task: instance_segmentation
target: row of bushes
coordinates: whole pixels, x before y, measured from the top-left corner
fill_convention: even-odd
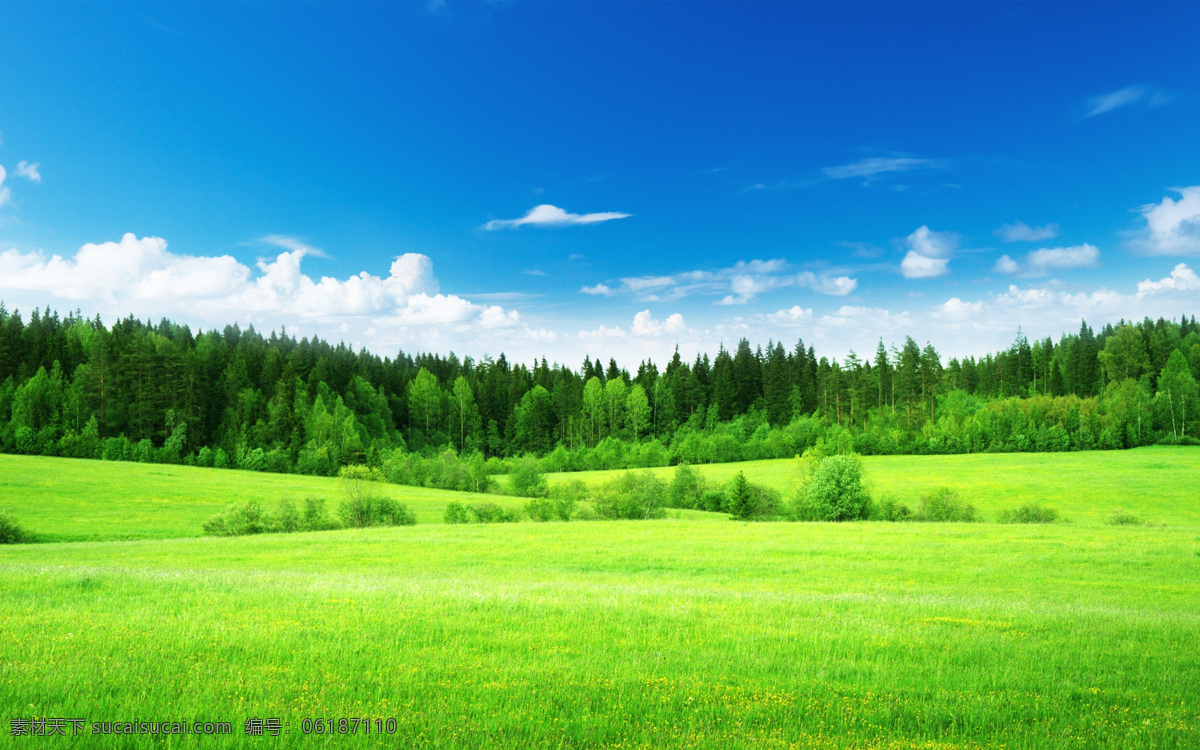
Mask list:
[[[208,519],[202,526],[207,534],[217,536],[236,536],[264,533],[285,533],[380,526],[415,525],[416,518],[406,505],[382,494],[376,486],[385,479],[378,469],[357,465],[343,467],[339,473],[344,494],[335,518],[329,515],[323,498],[307,497],[299,507],[288,498],[281,499],[273,512],[266,511],[256,500],[230,505],[226,510]]]

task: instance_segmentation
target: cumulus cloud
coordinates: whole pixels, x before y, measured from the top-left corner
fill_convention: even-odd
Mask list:
[[[1138,283],[1136,296],[1141,297],[1166,291],[1189,291],[1200,290],[1200,279],[1194,271],[1184,263],[1178,263],[1167,277],[1156,281],[1146,280]]]
[[[1006,254],[997,260],[994,270],[1001,273],[1029,277],[1038,277],[1045,276],[1054,271],[1098,267],[1099,251],[1095,246],[1086,243],[1078,246],[1047,248],[1043,248],[1027,253],[1021,261],[1015,260]]]
[[[582,214],[573,214],[553,205],[543,204],[533,208],[522,218],[507,220],[490,220],[481,227],[489,232],[500,229],[516,229],[523,226],[557,227],[598,223],[618,219],[628,218],[632,214],[617,212],[605,212]]]
[[[848,276],[835,276],[807,271],[797,273],[789,271],[787,262],[782,259],[740,261],[727,268],[693,270],[674,274],[622,278],[617,289],[601,283],[593,287],[583,287],[582,291],[591,294],[626,294],[644,302],[657,302],[675,300],[694,295],[717,296],[716,305],[742,305],[767,292],[788,288],[804,288],[823,295],[844,296],[857,289],[857,280]]]
[[[1149,107],[1161,106],[1169,101],[1170,97],[1166,92],[1141,86],[1132,86],[1116,91],[1094,97],[1088,101],[1088,110],[1084,117],[1089,118],[1121,108],[1137,104]]]
[[[933,318],[956,321],[966,320],[980,313],[983,307],[983,302],[965,302],[957,297],[952,297],[944,303],[936,307],[933,313]]]
[[[1006,242],[1036,242],[1056,238],[1059,233],[1059,226],[1055,222],[1042,226],[1031,226],[1021,221],[1005,224],[995,230],[994,234]]]
[[[477,332],[506,328],[513,340],[548,341],[554,333],[524,328],[518,312],[495,305],[481,305],[456,295],[440,293],[430,257],[419,253],[405,253],[393,259],[385,278],[364,271],[346,278],[322,277],[316,280],[303,272],[300,264],[309,251],[302,246],[256,262],[254,270],[230,256],[192,256],[171,253],[164,238],[125,234],[120,241],[84,244],[71,258],[12,249],[0,253],[0,297],[10,304],[55,305],[65,309],[86,307],[110,319],[132,313],[142,317],[166,316],[200,325],[220,325],[237,322],[273,327],[280,325],[331,338],[349,338],[384,349],[397,345],[458,346],[469,340],[480,349],[496,347],[496,342],[478,339]]]
[[[1177,201],[1169,196],[1164,197],[1161,202],[1142,206],[1139,210],[1146,222],[1145,227],[1133,235],[1131,244],[1134,248],[1151,255],[1187,255],[1200,253],[1200,185],[1174,189],[1180,196]]]
[[[923,225],[906,237],[906,244],[909,249],[901,263],[901,272],[907,279],[920,279],[940,277],[948,273],[948,264],[958,246],[958,235],[952,232],[936,232]]]
[[[631,328],[631,332],[636,336],[656,336],[660,334],[670,334],[677,333],[685,329],[684,317],[678,313],[671,314],[664,321],[659,321],[653,318],[648,309],[635,314]]]
[[[40,184],[42,178],[39,171],[40,163],[30,163],[23,160],[17,164],[16,174],[26,178],[33,182]]]

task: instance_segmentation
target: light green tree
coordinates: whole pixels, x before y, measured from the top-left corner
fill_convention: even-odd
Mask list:
[[[646,428],[650,418],[650,403],[642,384],[635,383],[630,389],[626,401],[626,407],[627,421],[634,440],[639,439]]]
[[[441,413],[441,391],[436,377],[422,366],[415,379],[408,386],[409,410],[411,416],[428,434],[432,427],[440,421]]]

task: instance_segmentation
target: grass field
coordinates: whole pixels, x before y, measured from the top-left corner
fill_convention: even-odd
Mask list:
[[[368,738],[300,738],[303,717],[395,717],[401,747],[563,747],[1194,748],[1200,745],[1200,607],[1200,535],[1195,529],[913,524],[745,524],[668,521],[403,528],[297,535],[22,546],[0,549],[0,714],[21,716],[234,721],[236,738],[190,738],[178,747],[240,747],[243,720],[279,716],[291,723],[287,742],[265,738],[257,745],[351,746]],[[88,747],[139,747],[127,738],[92,739]]]
[[[325,497],[332,512],[343,492],[335,479],[160,465],[0,455],[0,508],[11,512],[42,541],[69,541],[164,538],[202,535],[201,523],[231,503],[255,499],[269,508],[286,496],[297,502],[308,496]],[[1118,506],[1152,522],[1174,525],[1200,525],[1200,449],[1156,447],[1127,451],[1054,454],[987,454],[963,456],[897,456],[864,458],[865,475],[877,500],[887,495],[915,506],[920,493],[941,484],[953,487],[992,521],[996,512],[1032,500],[1043,502],[1078,524],[1101,524]],[[696,466],[698,471],[718,483],[743,470],[750,479],[778,488],[790,499],[796,474],[795,459]],[[468,503],[481,501],[481,495],[380,484],[380,490],[409,505],[421,523],[441,522],[446,504],[453,499]],[[579,479],[594,485],[623,472],[582,472],[547,475],[552,484]],[[520,499],[489,495],[486,500],[513,507],[524,505]],[[668,481],[675,469],[665,467],[650,470]],[[699,520],[710,514],[684,512],[684,516]]]
[[[344,492],[337,479],[164,465],[5,455],[0,455],[0,509],[8,510],[42,541],[66,541],[169,538],[203,535],[202,523],[231,504],[257,500],[269,511],[285,496],[298,503],[309,496],[326,498],[329,511],[334,514]],[[481,495],[381,484],[378,490],[407,504],[421,523],[441,522],[448,501],[480,502]],[[487,497],[501,505],[519,507],[524,503],[516,498]]]
[[[986,512],[1039,498],[1076,522],[1050,525],[733,523],[714,513],[660,521],[447,526],[436,522],[452,494],[388,486],[419,513],[416,527],[228,538],[174,538],[0,546],[0,746],[160,747],[335,746],[562,748],[1200,748],[1200,590],[1199,451],[1159,448],[1127,452],[1033,456],[867,459],[874,492],[908,500],[924,487],[948,483]],[[192,537],[203,519],[232,500],[338,495],[336,481],[239,472],[0,456],[0,504],[43,536],[126,535]],[[90,737],[74,743],[8,736],[11,718],[46,716],[101,720],[231,721],[233,737]],[[303,720],[311,718],[395,718],[396,736],[303,736]],[[743,470],[763,482],[790,482],[789,461],[702,467],[716,479]],[[284,719],[289,735],[249,739],[241,730],[248,717]],[[1111,527],[1101,521],[1116,504],[1165,526]]]
[[[887,496],[915,507],[921,493],[943,484],[958,490],[963,501],[974,504],[990,522],[998,512],[1034,500],[1056,508],[1066,519],[1083,524],[1102,524],[1117,507],[1159,524],[1200,525],[1200,447],[1155,447],[1124,451],[1017,454],[984,454],[941,456],[864,456],[864,476],[876,500]],[[726,482],[741,470],[752,481],[778,488],[790,500],[797,475],[795,459],[694,466],[697,471],[714,482]],[[599,471],[548,475],[552,484],[579,479],[589,483],[602,482],[623,472]],[[649,470],[669,482],[675,468],[665,467]]]

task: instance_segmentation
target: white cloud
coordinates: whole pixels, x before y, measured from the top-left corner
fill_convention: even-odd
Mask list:
[[[940,162],[931,159],[904,157],[871,157],[843,166],[827,167],[822,170],[823,174],[830,179],[865,178],[867,182],[881,174],[910,171],[920,169],[936,168],[942,166]]]
[[[482,305],[456,295],[440,293],[430,257],[410,252],[393,259],[386,278],[363,272],[345,278],[323,277],[316,280],[301,271],[301,262],[309,250],[301,247],[258,262],[254,270],[230,256],[195,256],[171,254],[164,239],[126,234],[119,241],[84,245],[71,258],[13,249],[0,253],[0,296],[11,308],[50,305],[63,309],[85,308],[110,320],[132,313],[140,317],[170,317],[189,324],[219,326],[234,322],[272,328],[284,324],[290,331],[336,339],[346,338],[385,352],[397,346],[442,351],[452,348],[477,353],[503,349],[513,355],[523,352],[522,346],[554,341],[555,332],[524,327],[518,312],[495,305]],[[503,346],[489,332],[506,329]]]
[[[304,256],[313,256],[323,258],[329,258],[328,254],[321,250],[297,238],[283,235],[266,235],[259,240],[262,242],[277,247],[294,251],[303,251]]]
[[[1132,244],[1134,248],[1152,255],[1184,255],[1200,253],[1200,185],[1174,189],[1181,196],[1177,201],[1166,195],[1158,204],[1148,204],[1139,208],[1146,222],[1146,226],[1133,237]]]
[[[919,279],[940,277],[948,272],[948,264],[959,243],[957,234],[952,232],[936,232],[923,225],[906,237],[906,243],[909,249],[901,263],[901,272],[907,279]]]
[[[0,206],[3,206],[8,203],[11,197],[11,192],[9,188],[3,184],[7,176],[7,174],[3,166],[0,166]]]
[[[1059,233],[1059,226],[1055,222],[1042,226],[1030,226],[1021,221],[1005,224],[995,230],[994,234],[1007,242],[1036,242],[1056,238]]]
[[[821,294],[833,296],[844,296],[849,294],[857,288],[858,283],[856,279],[846,276],[833,277],[826,275],[818,275],[811,272],[802,272],[797,277],[797,284],[802,287],[806,287]]]
[[[739,261],[732,266],[724,268],[695,270],[673,274],[621,278],[619,288],[615,289],[603,284],[582,288],[584,292],[591,294],[628,294],[643,302],[659,302],[679,299],[696,294],[721,297],[713,304],[722,305],[740,305],[748,303],[760,294],[786,288],[805,288],[820,294],[835,296],[845,296],[857,288],[857,280],[848,276],[833,276],[808,272],[792,273],[788,271],[788,264],[784,259],[756,260]]]
[[[994,267],[995,271],[1006,274],[1017,274],[1021,269],[1020,264],[1005,253],[997,261]]]
[[[1099,251],[1095,246],[1085,243],[1077,246],[1049,248],[1043,248],[1030,252],[1019,262],[1006,255],[997,260],[994,270],[1001,273],[1031,277],[1047,276],[1051,271],[1098,267]]]
[[[965,302],[957,297],[953,297],[933,310],[933,317],[940,319],[956,321],[966,320],[980,313],[983,306],[983,302]]]
[[[656,336],[660,334],[670,334],[679,332],[685,329],[684,317],[680,313],[675,313],[669,316],[663,321],[655,320],[648,309],[637,313],[634,317],[631,329],[632,334],[636,336]]]
[[[41,183],[42,178],[39,172],[40,163],[30,163],[26,161],[20,161],[17,166],[16,174],[26,178],[35,183]]]
[[[1146,280],[1138,283],[1138,289],[1137,296],[1140,297],[1165,291],[1185,291],[1200,290],[1200,279],[1194,271],[1184,263],[1179,263],[1172,270],[1169,277],[1156,281]]]
[[[491,220],[484,224],[482,228],[488,231],[500,229],[514,229],[524,226],[535,226],[554,227],[590,224],[629,217],[632,214],[616,212],[606,212],[583,214],[574,214],[552,205],[544,204],[534,207],[522,218],[507,220]]]
[[[767,318],[771,323],[782,325],[796,325],[806,322],[811,321],[813,317],[813,312],[811,308],[801,308],[798,304],[790,308],[784,309],[768,315]]]
[[[1094,97],[1088,101],[1088,110],[1084,117],[1089,118],[1121,108],[1136,104],[1141,104],[1148,107],[1156,107],[1168,103],[1170,99],[1170,95],[1161,90],[1147,88],[1143,86],[1131,86],[1114,92]]]

